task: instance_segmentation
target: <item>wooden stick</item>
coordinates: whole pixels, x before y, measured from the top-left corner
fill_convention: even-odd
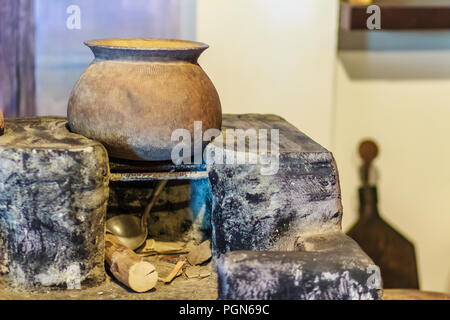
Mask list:
[[[137,292],[145,292],[151,289],[156,285],[158,278],[158,274],[154,266],[150,263],[142,260],[142,258],[121,243],[114,235],[107,233],[105,237],[105,257],[106,261],[109,266],[111,271],[115,278],[128,287]]]
[[[0,110],[0,136],[3,135],[4,131],[4,118],[1,108]]]
[[[183,261],[179,261],[169,275],[165,278],[161,278],[159,279],[165,283],[169,283],[175,278],[182,267],[185,263],[185,260],[181,260]]]

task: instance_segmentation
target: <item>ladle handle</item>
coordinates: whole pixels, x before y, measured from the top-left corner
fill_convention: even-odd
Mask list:
[[[147,223],[150,212],[160,194],[166,185],[168,181],[169,180],[160,180],[152,193],[151,198],[147,206],[141,219],[141,229],[144,230],[147,228]]]

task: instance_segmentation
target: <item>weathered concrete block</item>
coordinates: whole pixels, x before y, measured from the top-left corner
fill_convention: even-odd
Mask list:
[[[273,115],[247,114],[249,115],[223,115],[223,138],[215,141],[207,146],[206,153],[214,155],[223,154],[226,159],[220,164],[213,155],[207,161],[213,197],[212,218],[212,241],[214,253],[218,255],[235,250],[294,250],[296,235],[304,233],[338,231],[341,227],[342,210],[338,175],[332,154],[280,117]],[[264,154],[265,149],[251,150],[248,138],[246,142],[246,150],[248,159],[256,159],[258,163],[230,164],[229,158],[242,156],[241,152],[235,152],[237,143],[230,147],[226,141],[230,139],[227,128],[254,129],[259,134],[261,129],[267,130],[267,145],[268,153]],[[277,152],[270,147],[275,138],[271,134],[270,129],[279,130],[279,147]],[[278,167],[278,171],[272,170],[273,174],[267,174],[268,169],[273,169]]]
[[[333,233],[303,237],[298,241],[303,245],[296,251],[287,252],[275,251],[234,251],[223,255],[218,261],[219,289],[219,298],[244,300],[261,299],[311,300],[326,299],[360,299],[365,300],[380,299],[382,295],[380,271],[353,240],[341,233]]]
[[[109,177],[108,157],[105,149],[101,144],[70,132],[67,128],[65,118],[42,117],[25,119],[7,119],[6,124],[6,132],[0,139],[0,268],[8,285],[15,288],[38,289],[43,287],[52,288],[76,288],[98,284],[104,280],[104,236]]]

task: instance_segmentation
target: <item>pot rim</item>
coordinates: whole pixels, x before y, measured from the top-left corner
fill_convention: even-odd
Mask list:
[[[210,47],[207,44],[195,41],[174,39],[154,38],[105,38],[103,39],[97,39],[85,41],[84,44],[89,47],[93,47],[123,50],[131,50],[154,51],[177,51],[198,50],[202,51]],[[149,44],[147,46],[143,45],[138,46],[135,44],[140,42]],[[129,45],[125,45],[128,41]],[[159,41],[160,45],[156,45]],[[171,46],[167,44],[173,44]]]

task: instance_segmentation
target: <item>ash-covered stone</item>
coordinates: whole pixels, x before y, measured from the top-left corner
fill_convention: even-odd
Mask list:
[[[260,151],[246,150],[250,158],[258,158],[258,164],[249,163],[245,164],[218,163],[214,157],[208,161],[209,176],[213,194],[212,221],[212,242],[215,256],[234,250],[294,250],[296,235],[304,233],[338,231],[341,227],[342,209],[338,174],[332,154],[280,117],[273,115],[247,114],[249,115],[223,115],[223,140],[215,141],[207,146],[207,154],[224,154],[228,157],[236,156],[237,152],[226,144],[228,128],[239,128],[244,130],[253,129],[258,132],[262,129],[268,130],[268,152],[266,156]],[[270,151],[272,138],[269,134],[271,129],[279,130],[279,156]],[[267,159],[272,159],[272,167],[278,165],[278,170],[273,174],[267,175]]]
[[[22,289],[59,288],[77,289],[81,287],[99,284],[105,279],[104,268],[104,234],[109,178],[108,156],[105,149],[101,144],[71,132],[66,128],[67,119],[52,117],[40,117],[42,118],[6,119],[6,132],[0,139],[0,267],[2,272],[6,274],[4,278],[10,287]]]
[[[381,299],[382,294],[379,268],[375,266],[369,257],[365,255],[356,243],[341,232],[303,237],[300,241],[304,244],[303,251],[235,251],[227,253],[217,260],[219,283],[219,299],[233,299],[242,300],[265,299],[322,300],[341,299],[362,300]]]
[[[219,298],[224,299],[377,299],[381,297],[381,280],[379,270],[355,242],[341,233],[342,208],[338,174],[335,161],[331,153],[312,140],[280,117],[272,115],[247,114],[243,115],[223,115],[222,139],[217,139],[206,147],[207,164],[212,192],[212,246],[219,273]],[[267,135],[266,150],[251,148],[251,138],[245,139],[245,150],[238,150],[239,138],[243,142],[242,134],[250,134],[252,130],[258,133],[258,142],[262,133]],[[230,128],[242,129],[236,137]],[[244,163],[237,163],[237,158],[248,160]]]

